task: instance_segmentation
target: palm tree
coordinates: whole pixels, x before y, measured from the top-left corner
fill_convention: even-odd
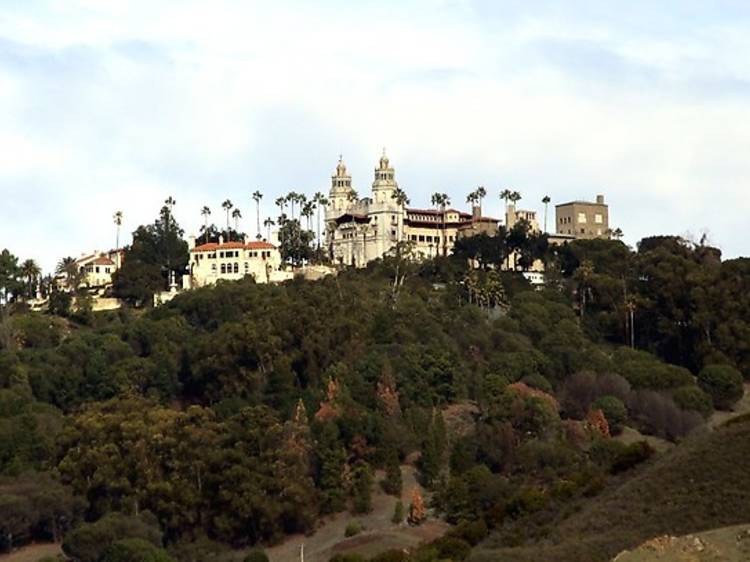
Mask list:
[[[267,236],[266,241],[270,241],[271,236],[271,232],[270,230],[271,226],[275,225],[275,222],[269,217],[267,217],[264,221],[263,225],[267,228]]]
[[[227,241],[229,240],[230,218],[230,211],[233,207],[231,200],[227,199],[222,203],[222,207],[226,212],[226,221]]]
[[[623,231],[618,227],[619,228],[613,229],[615,230],[610,229],[608,230],[608,234],[613,238],[617,240],[620,240],[624,235]]]
[[[441,212],[442,241],[443,245],[443,256],[447,256],[447,243],[445,229],[446,229],[445,214],[445,207],[451,203],[448,195],[444,193],[433,193],[431,200],[432,204],[439,208]]]
[[[290,215],[292,220],[294,220],[294,206],[298,201],[299,196],[296,192],[292,191],[286,196],[286,200],[290,205]]]
[[[37,264],[35,263],[33,259],[27,259],[21,264],[20,269],[21,274],[27,281],[27,294],[28,298],[33,298],[34,294],[34,284],[36,280],[41,274],[41,270]]]
[[[73,290],[77,289],[81,282],[82,277],[82,273],[78,267],[75,259],[71,257],[66,257],[61,260],[58,263],[55,271],[57,275],[64,275],[66,279],[66,285],[69,290]]]
[[[479,204],[480,210],[480,216],[482,213],[482,202],[484,198],[487,194],[486,190],[483,186],[479,186],[475,192],[477,196]]]
[[[310,231],[312,230],[312,218],[314,214],[315,208],[315,204],[311,201],[305,200],[302,206],[300,214],[305,217],[306,221],[307,230]]]
[[[520,192],[516,191],[512,191],[508,197],[511,202],[515,205],[518,201],[522,199]]]
[[[477,204],[478,200],[478,195],[476,191],[469,193],[466,198],[466,202],[474,206]]]
[[[400,242],[402,237],[403,231],[403,220],[404,210],[405,206],[410,204],[410,201],[406,193],[400,188],[396,188],[393,193],[392,197],[396,202],[399,207],[400,223],[398,226],[398,242]]]
[[[238,235],[239,233],[239,219],[243,217],[239,208],[235,208],[232,213],[232,218],[234,218],[235,222],[235,231]]]
[[[353,189],[351,190],[350,190],[347,196],[348,201],[350,202],[357,201],[358,199],[358,193]]]
[[[211,214],[211,210],[208,206],[204,206],[201,210],[201,214],[204,218],[204,227],[205,239],[205,243],[208,243],[208,218]]]
[[[323,208],[329,204],[329,202],[325,196],[320,192],[316,192],[313,197],[313,202],[315,203],[317,212],[317,247],[320,251],[321,243],[320,220],[321,208]]]
[[[116,226],[116,245],[115,250],[119,249],[119,240],[120,230],[122,223],[123,215],[122,211],[116,211],[113,217],[114,222]]]
[[[256,237],[259,241],[262,237],[261,230],[259,206],[260,201],[263,197],[262,193],[257,189],[252,195],[252,199],[255,201],[256,205],[257,236]]]
[[[275,205],[279,207],[279,213],[280,217],[284,215],[284,209],[286,205],[286,198],[282,196],[283,197],[278,197],[275,201]]]
[[[551,199],[548,195],[545,195],[542,200],[542,202],[544,205],[544,231],[546,234],[547,230],[547,224],[548,204],[550,203]]]
[[[170,217],[172,214],[173,208],[176,204],[176,200],[171,196],[170,196],[165,200],[165,204],[169,211]]]
[[[500,195],[500,199],[502,199],[505,203],[505,205],[507,208],[508,202],[513,192],[508,189],[505,189],[501,191]]]

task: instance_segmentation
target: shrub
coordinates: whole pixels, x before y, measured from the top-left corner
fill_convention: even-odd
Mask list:
[[[445,536],[432,543],[438,550],[439,559],[443,559],[450,560],[454,562],[459,562],[465,560],[468,556],[471,550],[471,545],[467,542],[461,539],[449,536]]]
[[[399,524],[403,522],[405,515],[405,509],[402,501],[398,500],[396,503],[391,521],[395,524]]]
[[[698,382],[700,387],[711,396],[716,407],[720,409],[728,409],[738,400],[743,396],[743,378],[739,371],[730,366],[724,365],[710,365],[703,368],[698,376]]]
[[[106,515],[94,523],[85,523],[68,534],[63,545],[63,551],[69,556],[80,562],[97,562],[110,545],[123,539],[130,538],[139,538],[158,546],[161,541],[161,533],[157,528],[148,524],[140,517],[127,516],[117,512],[113,512]]]
[[[640,441],[631,444],[626,447],[615,456],[610,471],[614,474],[626,471],[647,460],[655,453],[654,449],[645,441]]]
[[[119,540],[106,549],[99,562],[175,562],[173,558],[164,550],[143,539],[137,538]]]
[[[622,424],[627,420],[627,409],[624,403],[617,397],[607,395],[601,397],[594,401],[591,407],[594,409],[600,409],[603,413],[609,425],[611,431],[616,434],[620,432],[622,428]]]
[[[243,562],[269,562],[269,558],[263,550],[255,548],[247,554],[243,560]]]
[[[354,553],[347,553],[345,554],[341,553],[334,556],[330,558],[329,562],[365,562],[365,558],[362,555]]]
[[[348,523],[345,529],[345,536],[350,537],[354,536],[360,533],[363,528],[361,524],[357,521],[352,521]]]
[[[713,411],[713,403],[711,397],[697,386],[692,385],[678,388],[673,393],[672,397],[677,406],[683,410],[699,412],[706,419]]]
[[[535,373],[525,376],[520,380],[528,386],[547,393],[552,393],[553,389],[551,384],[544,376],[540,374]]]
[[[476,545],[486,537],[488,533],[488,526],[482,518],[476,521],[464,521],[448,532],[447,535],[456,538],[460,539],[468,543],[472,546]]]

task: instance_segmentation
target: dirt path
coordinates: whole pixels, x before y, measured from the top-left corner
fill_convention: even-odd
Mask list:
[[[42,544],[34,544],[21,548],[16,551],[9,554],[4,554],[0,555],[0,562],[36,562],[42,558],[48,556],[55,556],[61,552],[59,544],[44,543]]]
[[[391,522],[397,499],[382,492],[378,483],[383,477],[383,473],[377,472],[373,494],[373,510],[368,514],[353,516],[348,513],[340,513],[327,519],[314,535],[308,537],[297,535],[290,537],[284,542],[266,550],[271,562],[293,562],[299,559],[300,544],[305,544],[305,562],[327,562],[334,554],[343,552],[352,553],[356,552],[368,556],[393,548],[403,548],[415,546],[426,540],[431,540],[444,534],[449,526],[439,521],[429,521],[419,527],[414,528],[403,525],[395,525]],[[406,509],[409,505],[412,491],[415,486],[419,486],[416,481],[414,468],[410,466],[402,466],[403,489],[402,500]],[[345,538],[345,528],[352,521],[357,521],[365,528],[362,532],[351,538]]]

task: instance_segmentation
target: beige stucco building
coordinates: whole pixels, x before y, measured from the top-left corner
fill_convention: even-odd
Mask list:
[[[577,201],[556,205],[556,234],[571,236],[577,239],[610,238],[608,206],[604,203],[604,195],[597,195],[596,202]]]
[[[471,213],[462,212],[452,208],[438,209],[407,208],[398,198],[399,187],[395,179],[395,171],[384,153],[374,171],[371,197],[358,198],[344,163],[340,160],[333,175],[326,214],[326,243],[333,263],[363,267],[370,261],[380,258],[388,253],[400,242],[410,242],[417,256],[433,257],[443,253],[450,253],[458,237],[483,231],[494,234],[497,230],[498,220],[488,217],[482,217],[478,207]]]
[[[75,261],[76,267],[81,275],[80,286],[85,286],[91,288],[105,288],[111,286],[113,274],[121,267],[124,251],[113,250],[108,252],[102,252],[96,251],[90,254],[83,255]]]
[[[275,282],[287,279],[291,276],[281,270],[281,256],[277,247],[265,241],[224,242],[222,237],[218,243],[207,243],[196,246],[194,237],[190,239],[189,283],[186,287],[201,287],[207,285],[214,284],[219,280],[238,280],[250,275],[259,283]]]

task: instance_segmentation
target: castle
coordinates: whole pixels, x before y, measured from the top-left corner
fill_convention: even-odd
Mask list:
[[[396,181],[394,169],[384,152],[374,172],[371,197],[359,198],[352,184],[352,179],[341,157],[332,178],[326,213],[326,242],[330,259],[336,264],[364,267],[368,262],[388,254],[400,242],[410,242],[417,256],[426,258],[449,254],[458,238],[482,232],[493,234],[497,231],[499,220],[481,215],[481,206],[475,205],[470,213],[462,212],[445,205],[435,209],[422,209],[406,207],[408,200]]]

